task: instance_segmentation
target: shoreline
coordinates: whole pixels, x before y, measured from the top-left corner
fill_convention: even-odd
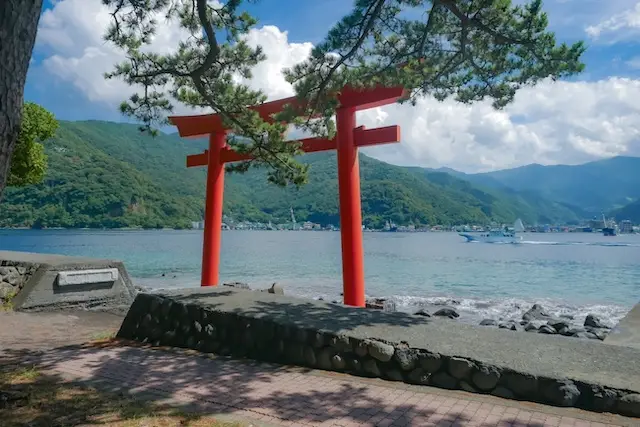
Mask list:
[[[555,335],[585,339],[604,340],[609,333],[617,324],[634,306],[626,307],[610,305],[587,306],[559,304],[554,306],[550,301],[542,298],[533,299],[529,302],[520,301],[515,302],[508,298],[502,300],[494,299],[493,304],[484,310],[474,310],[468,303],[475,300],[476,305],[485,306],[487,302],[468,298],[454,298],[442,296],[428,297],[410,297],[414,303],[409,305],[397,303],[403,297],[377,297],[367,296],[367,309],[406,313],[421,317],[436,317],[448,319],[453,322],[486,328],[495,328],[510,331]],[[249,291],[274,293],[309,300],[321,301],[342,306],[342,300],[336,298],[312,297],[290,291],[274,282],[272,289],[252,286],[243,282],[229,282],[219,285]],[[200,286],[180,287],[168,287],[160,288],[135,285],[144,292],[158,293],[189,289],[196,289]],[[497,309],[501,306],[511,308],[510,315],[500,315]],[[494,315],[486,315],[487,310],[494,310]],[[615,313],[607,312],[615,307]],[[275,286],[276,292],[270,292]]]

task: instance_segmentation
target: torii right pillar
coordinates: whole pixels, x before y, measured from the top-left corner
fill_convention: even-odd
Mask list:
[[[356,120],[356,111],[378,107],[395,102],[404,95],[404,89],[397,87],[378,88],[361,91],[345,87],[339,97],[341,106],[336,110],[336,142],[338,171],[340,223],[342,254],[344,304],[352,306],[365,307],[365,291],[364,258],[360,179],[358,152]]]

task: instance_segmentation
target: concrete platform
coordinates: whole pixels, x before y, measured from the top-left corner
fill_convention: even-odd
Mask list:
[[[163,296],[148,294],[138,295],[119,332],[119,336],[155,344],[192,348],[207,352],[244,355],[254,358],[385,378],[391,380],[485,393],[561,406],[574,406],[597,411],[610,411],[640,417],[640,349],[607,345],[599,341],[476,327],[451,320],[424,318],[404,313],[394,313],[356,308],[259,292],[223,288],[219,289],[195,289],[165,292]]]
[[[638,303],[618,324],[611,332],[603,342],[606,344],[629,347],[640,349],[640,303]]]
[[[0,276],[3,293],[2,297],[16,310],[29,311],[49,311],[69,308],[120,313],[125,313],[134,299],[136,292],[123,263],[119,261],[78,257],[20,252],[0,251]]]

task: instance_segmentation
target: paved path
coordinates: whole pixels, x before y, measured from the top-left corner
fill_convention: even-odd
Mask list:
[[[24,363],[39,364],[43,370],[60,375],[64,379],[85,382],[99,388],[137,393],[143,398],[179,406],[183,405],[218,416],[225,416],[248,421],[255,426],[466,426],[470,427],[511,426],[572,426],[576,427],[639,426],[640,420],[563,408],[556,408],[524,402],[518,402],[487,396],[359,378],[334,373],[213,357],[189,351],[169,349],[157,349],[124,343],[102,346],[80,346],[52,349],[24,354],[11,350],[0,352],[0,362],[11,357]]]

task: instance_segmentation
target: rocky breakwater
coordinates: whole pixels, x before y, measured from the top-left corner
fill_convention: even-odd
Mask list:
[[[615,412],[640,417],[640,395],[629,391],[578,381],[562,376],[556,378],[540,376],[518,371],[515,367],[490,365],[473,359],[434,353],[424,349],[411,347],[405,342],[394,342],[306,327],[301,323],[296,324],[277,321],[265,316],[244,314],[235,310],[226,311],[218,309],[220,300],[216,300],[210,304],[200,304],[197,299],[141,293],[137,295],[118,333],[118,337],[155,345],[187,348],[225,356],[244,357],[283,364],[288,364],[422,385],[490,394],[506,398],[520,399],[567,407],[574,406],[589,410]]]
[[[1,305],[6,306],[10,304],[12,299],[17,296],[27,282],[38,268],[38,264],[25,263],[7,260],[0,260],[0,301]]]
[[[494,326],[503,329],[553,335],[559,335],[569,337],[591,339],[604,340],[611,330],[611,327],[605,324],[596,316],[592,314],[588,314],[585,319],[582,327],[576,326],[573,318],[569,317],[554,317],[548,314],[541,305],[536,304],[522,315],[521,321],[510,320],[504,321],[496,321],[492,319],[485,319],[479,324],[482,326]]]

